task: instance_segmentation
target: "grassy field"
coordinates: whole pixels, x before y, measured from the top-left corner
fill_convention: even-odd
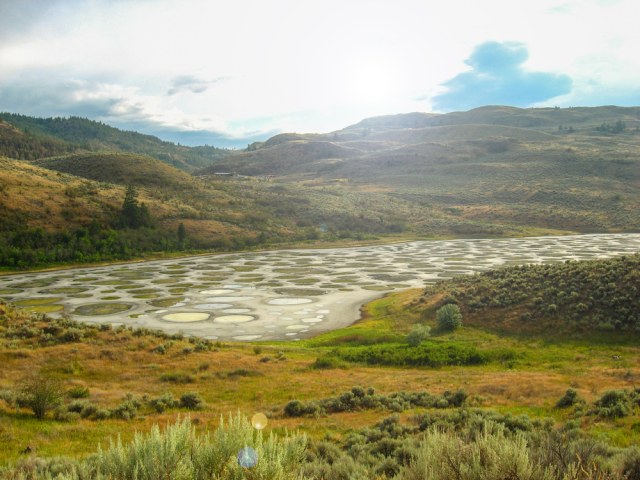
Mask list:
[[[53,329],[52,322],[5,306],[1,307],[0,387],[6,400],[27,375],[39,371],[62,382],[65,390],[88,388],[89,396],[85,400],[101,410],[116,411],[128,398],[139,403],[133,419],[78,417],[55,420],[50,412],[44,420],[37,420],[26,408],[18,409],[0,400],[0,437],[6,447],[0,451],[0,463],[17,461],[28,445],[41,456],[67,455],[75,458],[84,457],[119,434],[124,440],[132,438],[134,431],[144,431],[189,413],[199,428],[216,426],[220,416],[237,411],[249,416],[262,411],[270,418],[269,428],[282,433],[285,428],[299,430],[318,440],[330,435],[339,438],[351,431],[375,424],[393,412],[382,409],[351,411],[308,417],[287,417],[282,410],[290,400],[310,401],[331,398],[354,387],[373,388],[379,394],[426,391],[435,395],[462,389],[468,394],[467,406],[514,415],[524,414],[534,418],[550,417],[557,425],[575,417],[584,431],[615,446],[628,446],[640,442],[637,406],[631,416],[611,419],[596,415],[577,414],[575,409],[559,409],[554,406],[568,388],[573,388],[590,406],[608,390],[634,389],[640,377],[640,350],[636,336],[597,332],[577,339],[497,334],[477,326],[466,326],[452,333],[435,333],[423,345],[430,347],[474,348],[488,356],[482,364],[469,366],[445,365],[437,368],[376,366],[341,361],[330,368],[314,368],[316,359],[382,344],[397,349],[405,349],[404,337],[414,323],[423,320],[423,309],[414,302],[421,290],[413,290],[391,295],[367,305],[363,319],[351,327],[300,342],[264,344],[224,344],[165,337],[123,329],[107,330],[64,324]],[[159,414],[149,401],[169,393],[176,399],[187,392],[197,392],[206,404],[197,412],[173,407]],[[430,410],[416,407],[399,413],[402,424],[410,421],[411,416]],[[433,317],[426,320],[435,327]]]

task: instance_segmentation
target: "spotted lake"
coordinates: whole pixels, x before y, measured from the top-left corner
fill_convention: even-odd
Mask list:
[[[361,305],[387,292],[420,286],[457,275],[479,272],[508,264],[541,263],[598,258],[640,252],[640,234],[599,234],[571,236],[510,239],[474,239],[439,241],[418,241],[407,243],[349,248],[290,250],[215,255],[40,273],[18,274],[0,277],[0,297],[19,306],[55,316],[66,314],[79,321],[143,327],[210,338],[244,341],[282,339],[295,340],[349,325],[358,319]]]

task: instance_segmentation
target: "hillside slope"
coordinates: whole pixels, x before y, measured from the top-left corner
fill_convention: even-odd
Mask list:
[[[511,333],[535,332],[556,335],[567,333],[591,333],[615,330],[624,331],[634,334],[640,333],[640,254],[609,259],[552,264],[515,266],[445,281],[426,288],[414,303],[426,312],[426,318],[439,306],[449,303],[458,304],[464,315],[464,324]]]
[[[640,230],[640,212],[636,207],[640,200],[640,108],[607,107],[556,109],[521,109],[510,107],[485,107],[474,110],[440,115],[415,113],[371,118],[336,132],[320,135],[280,135],[253,148],[251,152],[233,153],[198,173],[205,176],[219,170],[251,175],[276,175],[281,182],[316,181],[341,182],[351,190],[384,189],[388,195],[416,205],[429,206],[467,222],[560,229],[582,232]],[[483,230],[471,227],[457,233],[481,234]]]
[[[126,185],[131,184],[139,186],[175,189],[180,188],[187,188],[194,183],[193,177],[184,172],[153,158],[142,155],[111,152],[75,154],[65,156],[49,158],[32,162],[37,166],[97,181]]]
[[[38,118],[4,112],[0,114],[0,154],[12,158],[28,160],[34,160],[67,153],[107,151],[126,152],[150,156],[182,170],[189,171],[209,165],[216,159],[227,154],[227,150],[207,146],[191,148],[160,140],[156,137],[131,131],[124,131],[99,122],[77,117],[61,118]]]

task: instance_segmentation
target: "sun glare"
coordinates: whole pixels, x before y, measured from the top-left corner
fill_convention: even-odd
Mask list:
[[[392,72],[380,64],[368,63],[355,66],[350,75],[349,82],[350,82],[353,98],[359,101],[366,102],[373,102],[378,103],[386,100],[391,96],[393,89],[393,83]]]

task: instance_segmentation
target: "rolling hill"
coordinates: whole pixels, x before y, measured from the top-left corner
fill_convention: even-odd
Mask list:
[[[15,159],[33,160],[70,153],[101,152],[105,151],[126,152],[150,156],[182,170],[189,171],[209,165],[217,158],[227,154],[227,150],[209,146],[195,147],[187,147],[160,140],[156,137],[131,131],[124,131],[102,123],[79,117],[59,118],[38,118],[4,112],[0,114],[0,154]]]
[[[132,184],[137,186],[175,189],[188,188],[194,183],[193,177],[184,172],[151,157],[142,155],[111,152],[80,153],[34,161],[33,164],[47,169],[61,172],[92,180],[123,185]]]
[[[441,114],[414,113],[371,118],[338,131],[322,134],[285,133],[250,145],[246,151],[234,152],[207,147],[187,148],[133,132],[125,132],[85,119],[40,119],[10,114],[0,114],[0,151],[11,157],[3,161],[1,208],[5,219],[0,230],[9,236],[24,228],[60,232],[97,224],[106,229],[116,227],[126,185],[133,185],[154,219],[155,229],[136,240],[156,238],[157,242],[144,248],[187,248],[174,243],[180,222],[188,229],[190,248],[231,249],[296,241],[374,240],[380,237],[505,236],[576,232],[609,232],[640,231],[640,108],[605,107],[558,109],[520,109],[509,107],[484,107],[470,111]]]
[[[637,231],[640,227],[640,215],[635,207],[640,201],[640,108],[607,107],[555,109],[521,109],[510,107],[485,107],[474,110],[440,115],[415,113],[371,118],[336,132],[319,135],[279,135],[245,152],[233,153],[197,173],[204,175],[217,171],[230,171],[248,175],[276,175],[281,182],[344,182],[352,191],[382,189],[390,196],[416,205],[429,206],[468,222],[541,227],[583,232],[598,231]],[[456,233],[480,234],[483,230],[470,227]]]
[[[414,302],[423,310],[423,318],[431,315],[436,307],[451,303],[458,304],[464,314],[465,324],[505,333],[547,334],[551,331],[553,336],[579,333],[586,335],[609,331],[626,331],[630,336],[640,332],[640,301],[637,293],[637,286],[640,279],[640,254],[609,259],[538,265],[533,264],[503,268],[471,276],[465,276],[435,284],[426,288]]]

